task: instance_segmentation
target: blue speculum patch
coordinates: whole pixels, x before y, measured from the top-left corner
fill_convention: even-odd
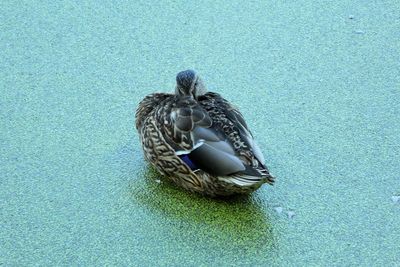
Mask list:
[[[185,163],[187,165],[192,169],[190,170],[195,170],[199,168],[193,163],[189,157],[189,155],[187,154],[183,155],[179,155],[179,156]]]

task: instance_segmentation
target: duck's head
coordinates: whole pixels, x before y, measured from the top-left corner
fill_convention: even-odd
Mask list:
[[[177,82],[175,90],[175,94],[177,95],[186,96],[191,96],[195,98],[206,93],[207,91],[201,79],[194,70],[186,70],[178,73],[176,77],[176,82]]]

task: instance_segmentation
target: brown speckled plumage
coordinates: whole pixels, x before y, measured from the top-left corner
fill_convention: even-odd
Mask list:
[[[145,157],[161,174],[167,176],[176,184],[190,191],[212,196],[227,195],[252,192],[258,188],[264,183],[273,183],[273,178],[264,164],[264,159],[249,130],[240,112],[218,94],[210,92],[206,93],[205,88],[200,79],[193,71],[188,70],[177,75],[177,86],[175,94],[156,93],[146,96],[140,103],[136,113],[136,127],[139,133]],[[181,157],[186,156],[197,165],[191,168]]]

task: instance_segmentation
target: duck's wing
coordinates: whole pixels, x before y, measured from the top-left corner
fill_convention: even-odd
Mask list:
[[[243,163],[237,156],[231,143],[222,130],[217,128],[213,127],[214,123],[208,112],[194,99],[189,97],[185,98],[179,98],[160,109],[158,113],[158,120],[163,131],[165,140],[174,148],[176,154],[190,167],[194,170],[201,169],[211,174],[219,176],[224,175],[229,175],[241,171],[245,171],[246,167]]]
[[[197,101],[189,97],[178,99],[169,105],[165,105],[163,109],[158,112],[159,117],[158,120],[163,128],[164,136],[165,140],[174,148],[176,154],[194,171],[200,169],[215,176],[224,177],[228,177],[229,181],[241,185],[249,185],[263,181],[272,183],[272,178],[264,165],[255,158],[253,150],[249,148],[247,139],[253,140],[251,135],[247,129],[247,126],[240,112],[233,110],[222,102],[215,106],[215,100],[203,99],[204,101]]]
[[[220,127],[225,127],[225,132],[230,138],[236,150],[243,153],[241,154],[253,161],[255,159],[266,169],[264,157],[251,132],[248,127],[242,114],[237,107],[234,106],[228,101],[216,93],[209,92],[200,98],[200,102],[203,108],[207,109],[215,124],[219,124]],[[255,161],[252,165],[256,166],[258,165]]]
[[[216,93],[209,92],[202,96],[198,99],[200,104],[209,114],[213,121],[213,128],[222,129],[225,135],[235,151],[235,155],[239,158],[244,165],[245,169],[231,175],[225,179],[227,182],[231,182],[243,186],[249,186],[255,183],[264,182],[273,184],[274,180],[274,177],[270,175],[268,168],[265,165],[264,157],[260,149],[254,139],[240,111],[226,100]]]

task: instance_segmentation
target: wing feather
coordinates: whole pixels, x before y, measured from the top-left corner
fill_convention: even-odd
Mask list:
[[[162,127],[166,141],[175,149],[177,155],[185,158],[186,162],[190,163],[192,169],[197,168],[217,176],[234,176],[243,182],[258,182],[270,178],[268,171],[264,165],[264,159],[260,150],[256,144],[251,133],[248,128],[243,116],[238,109],[234,107],[226,100],[214,93],[208,93],[196,100],[190,97],[177,97],[159,111],[159,117],[160,127]]]

